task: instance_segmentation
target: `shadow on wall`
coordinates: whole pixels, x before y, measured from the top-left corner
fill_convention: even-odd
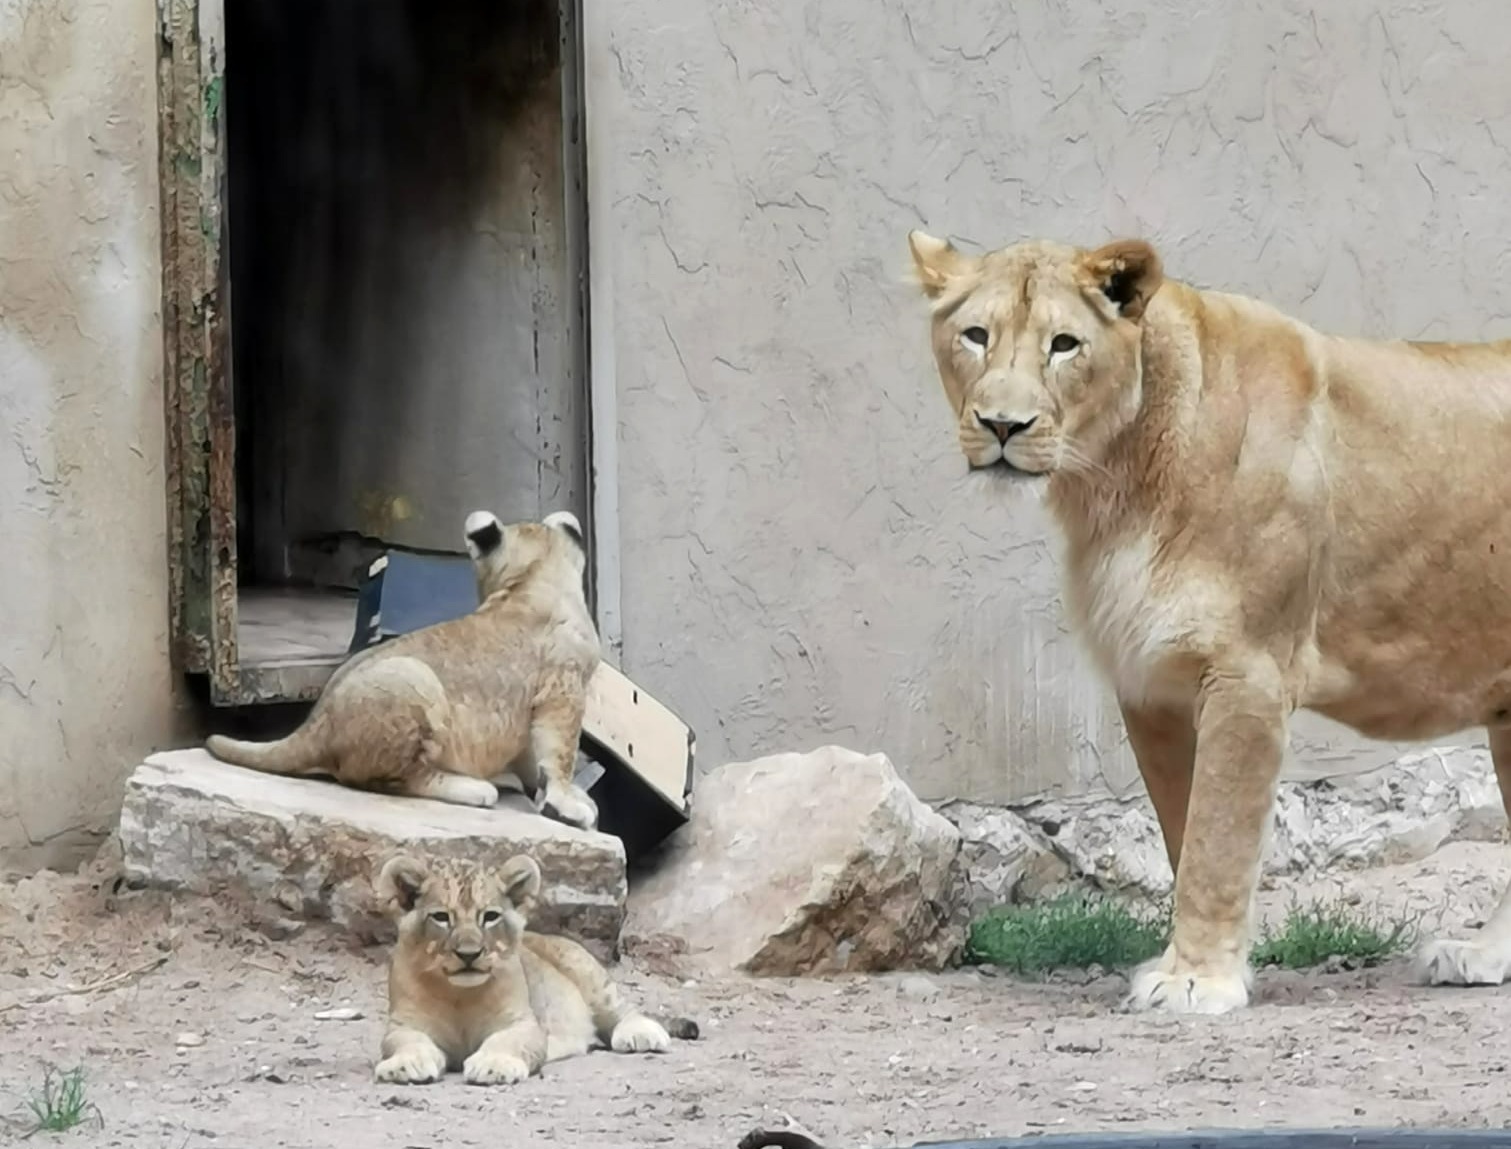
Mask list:
[[[241,0],[227,6],[227,104],[239,535],[243,580],[280,581],[289,577],[287,548],[306,537],[349,531],[420,545],[455,542],[454,504],[467,506],[473,485],[515,494],[534,470],[497,464],[487,430],[528,431],[543,357],[537,313],[543,288],[556,273],[561,175],[560,31],[555,0],[525,0],[505,6],[474,0],[445,5],[443,16],[417,0],[371,0],[356,20],[343,0]],[[434,508],[429,539],[406,538],[391,505],[396,492]],[[486,473],[463,484],[461,470]]]

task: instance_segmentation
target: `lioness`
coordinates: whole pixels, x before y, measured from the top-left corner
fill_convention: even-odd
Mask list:
[[[389,1020],[374,1078],[383,1083],[418,1084],[438,1081],[447,1069],[462,1071],[468,1084],[514,1084],[538,1072],[545,1063],[584,1054],[599,1041],[617,1052],[664,1052],[670,1039],[663,1025],[624,1003],[603,967],[581,946],[569,939],[526,932],[526,919],[541,889],[541,870],[528,855],[515,856],[496,871],[464,860],[437,860],[427,865],[403,854],[386,861],[377,875],[377,892],[399,910],[398,937],[389,964]]]
[[[919,231],[908,236],[917,278],[932,307],[932,349],[968,465],[1003,478],[1038,476],[1064,538],[1067,611],[1115,693],[1176,874],[1173,942],[1133,976],[1129,1005],[1216,1014],[1248,1004],[1252,902],[1292,711],[1308,707],[1375,739],[1418,740],[1485,725],[1503,798],[1511,806],[1511,382],[1511,344],[1376,342],[1327,336],[1259,301],[1168,281],[1150,244],[1124,240],[1093,250],[1032,241],[974,257]],[[1511,969],[1511,891],[1473,941],[1433,941],[1420,952],[1420,973],[1433,984],[1502,984]]]
[[[283,740],[259,744],[213,734],[205,744],[210,753],[227,762],[275,774],[328,774],[347,785],[482,807],[493,806],[499,794],[491,780],[513,775],[532,797],[544,781],[544,810],[573,825],[590,829],[597,823],[597,806],[571,779],[585,710],[587,684],[600,659],[600,643],[583,594],[585,558],[581,529],[573,514],[558,511],[539,523],[502,524],[491,512],[477,511],[467,517],[464,529],[477,580],[480,606],[466,616],[421,629],[357,653],[335,672],[303,724]]]

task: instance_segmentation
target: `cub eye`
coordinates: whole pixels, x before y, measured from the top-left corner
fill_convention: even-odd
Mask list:
[[[1052,353],[1067,353],[1073,351],[1080,346],[1081,341],[1072,335],[1062,333],[1055,335],[1049,347]]]
[[[502,918],[502,914],[499,910],[491,909],[484,912],[481,916],[481,924],[486,927],[496,925]]]
[[[965,329],[961,332],[961,337],[969,343],[985,348],[989,339],[989,334],[985,328],[978,326],[973,326]]]
[[[446,911],[438,910],[432,912],[428,915],[430,920],[437,925],[444,927],[449,926],[451,919],[450,914]]]

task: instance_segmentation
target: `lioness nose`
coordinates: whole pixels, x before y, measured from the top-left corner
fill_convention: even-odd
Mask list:
[[[1025,421],[989,418],[977,413],[976,417],[981,424],[995,434],[1000,443],[1004,444],[1014,436],[1029,429],[1036,422],[1036,418],[1031,418]]]
[[[471,965],[481,956],[483,952],[481,948],[459,948],[455,950],[456,955],[464,964]]]

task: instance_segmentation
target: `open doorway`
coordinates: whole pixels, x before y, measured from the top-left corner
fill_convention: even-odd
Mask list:
[[[208,670],[217,703],[310,699],[347,652],[355,621],[355,589],[371,558],[388,546],[459,553],[463,518],[474,508],[492,509],[507,521],[569,508],[587,522],[588,496],[580,104],[575,13],[550,0],[371,0],[355,9],[343,0],[172,0],[197,21],[198,72],[190,78],[203,92],[202,108],[176,99],[177,114],[204,117],[205,167],[220,166],[219,179],[191,181],[177,168],[179,197],[201,196],[203,238],[218,269],[219,329],[178,317],[178,386],[181,396],[200,384],[182,362],[198,340],[223,346],[208,362],[204,533],[194,505],[184,505],[181,627],[189,670]],[[191,428],[176,439],[191,481],[200,435]],[[199,619],[205,619],[206,666],[193,666]],[[192,252],[201,239],[186,233],[179,210],[178,249]],[[199,545],[210,573],[196,580]],[[181,498],[200,493],[186,480]]]

